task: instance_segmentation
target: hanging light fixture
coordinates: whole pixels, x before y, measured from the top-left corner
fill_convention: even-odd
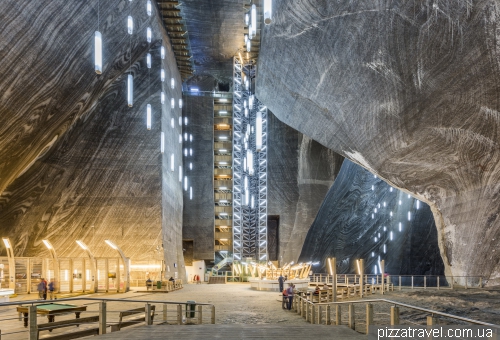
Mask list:
[[[182,116],[179,116],[178,121],[179,126],[182,126]]]
[[[182,182],[182,176],[183,178],[182,171],[182,165],[180,165],[179,168],[179,182],[183,183]]]
[[[188,118],[186,117],[184,117],[184,125],[187,126],[188,124]]]
[[[171,118],[171,127],[174,128],[175,128],[175,125],[174,118]]]
[[[193,155],[193,151],[191,147],[189,150],[189,155],[192,156]]]
[[[171,78],[171,88],[174,89],[175,87],[175,79],[173,78]]]
[[[98,75],[102,73],[102,37],[100,31],[99,32],[100,26],[100,1],[98,1],[98,29],[95,33],[94,37],[95,47],[95,71]]]
[[[188,189],[188,179],[186,175],[184,178],[184,190],[187,191]]]
[[[190,135],[190,142],[194,141],[193,140],[193,137],[191,133]]]
[[[179,142],[181,145],[182,141],[182,134],[179,134]]]
[[[128,106],[131,107],[133,106],[133,78],[132,74],[128,74],[127,93]]]
[[[161,55],[161,59],[165,59],[165,47],[163,46],[161,46],[160,55]]]
[[[164,82],[165,78],[165,71],[162,67],[161,72],[161,82]]]
[[[151,105],[149,104],[147,104],[146,112],[147,114],[147,129],[150,130],[151,130]]]
[[[247,40],[246,45],[246,50],[247,52],[251,52],[251,40]]]
[[[165,138],[163,130],[161,133],[161,147],[160,147],[162,155],[164,153],[165,145]]]
[[[182,98],[180,98],[179,101],[179,108],[182,108],[183,102]]]
[[[253,39],[253,31],[251,23],[248,28],[249,32],[248,31],[248,36],[249,40]]]
[[[245,15],[245,25],[248,26],[249,24],[249,15],[247,12]]]
[[[152,32],[150,27],[148,27],[147,30],[147,42],[150,43],[152,39]]]
[[[128,34],[131,35],[133,34],[133,20],[132,16],[128,16],[127,22]]]
[[[150,16],[152,15],[152,5],[150,0],[147,0],[147,4],[146,8],[147,12],[147,15]]]
[[[102,39],[101,34],[99,31],[95,31],[95,71],[98,75],[102,73]]]
[[[147,68],[150,69],[151,67],[151,54],[149,53],[147,53]]]
[[[245,45],[247,43],[249,39],[247,34],[244,35],[244,39]]]
[[[257,15],[256,6],[254,3],[251,8],[251,23],[252,33],[255,37],[256,33],[257,21]]]
[[[271,24],[272,20],[272,0],[264,0],[264,4],[263,8],[264,14],[264,23],[267,25]]]
[[[184,136],[184,141],[186,141],[186,143],[188,139],[188,135],[185,131]]]
[[[171,172],[173,172],[175,168],[174,162],[175,158],[174,153],[172,153],[170,159],[171,157]]]
[[[189,165],[189,169],[192,170],[192,162],[190,162]]]
[[[161,92],[161,104],[164,104],[165,102],[165,94],[162,90]]]
[[[171,108],[174,109],[175,107],[175,99],[173,98],[171,98]]]
[[[189,189],[190,195],[189,193],[190,197],[190,199],[191,201],[193,196],[192,193],[192,187],[190,187]]]

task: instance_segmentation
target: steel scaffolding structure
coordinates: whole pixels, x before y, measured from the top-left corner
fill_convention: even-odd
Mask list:
[[[255,65],[235,57],[233,64],[233,164],[233,255],[235,262],[251,258],[257,261],[268,261],[267,246],[267,108],[256,99],[252,91],[252,85],[255,74]]]

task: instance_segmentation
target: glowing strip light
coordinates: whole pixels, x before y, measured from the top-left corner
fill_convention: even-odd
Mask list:
[[[127,89],[127,96],[128,106],[131,107],[133,106],[133,76],[130,74],[128,74],[127,80],[128,78]]]
[[[151,54],[149,53],[147,53],[146,58],[147,56],[146,60],[147,58],[147,68],[151,68]]]
[[[164,82],[165,78],[165,70],[162,68],[160,72],[161,72],[160,74],[161,82]]]
[[[147,4],[146,9],[148,17],[149,16],[151,16],[152,12],[152,5],[150,0],[147,0]]]
[[[179,108],[182,108],[183,106],[183,100],[182,99],[183,98],[179,99]],[[187,121],[187,118],[186,119]]]
[[[171,98],[171,109],[175,109],[175,99],[173,98]]]
[[[42,240],[42,241],[47,248],[47,249],[51,250],[49,249],[52,249],[52,247],[49,241],[47,240]]]
[[[161,94],[160,99],[161,97],[161,104],[164,104],[165,102],[165,94],[162,90]]]
[[[133,20],[132,16],[128,16],[127,21],[128,34],[133,34],[133,29],[134,23],[133,25]]]
[[[174,118],[171,118],[171,128],[175,128],[175,122]]]
[[[174,89],[175,87],[175,79],[173,78],[171,78],[171,89]]]
[[[163,130],[161,133],[161,151],[162,155],[164,153],[165,145],[165,136]]]
[[[102,37],[100,32],[99,31],[95,31],[95,59],[95,71],[98,75],[102,73]]]
[[[3,240],[4,244],[7,249],[10,249],[11,247],[9,240],[6,238],[1,239]]]
[[[188,179],[186,175],[184,178],[184,190],[187,191],[188,189]]]
[[[256,6],[254,3],[251,8],[251,27],[252,33],[255,37],[256,33],[257,21],[257,15]]]
[[[151,119],[152,121],[151,114],[151,105],[149,104],[147,104],[147,110],[146,108],[147,116],[147,129],[150,130],[151,130]]]
[[[264,14],[264,23],[267,25],[271,24],[272,20],[272,0],[264,0],[264,4],[263,8]]]
[[[174,162],[175,158],[174,153],[173,152],[171,155],[171,171],[173,172],[175,168]]]
[[[183,183],[182,182],[182,176],[183,178],[182,171],[182,165],[180,165],[179,168],[179,182]]]
[[[152,39],[152,32],[150,27],[148,27],[147,30],[147,42],[150,43]]]
[[[162,46],[161,45],[160,54],[162,60],[165,59],[165,48],[166,47]]]

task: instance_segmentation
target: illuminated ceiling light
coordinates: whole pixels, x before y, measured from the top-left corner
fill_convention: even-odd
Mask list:
[[[248,35],[246,34],[244,35],[244,39],[245,45],[247,43],[249,39],[248,40]]]
[[[222,98],[218,100],[221,102],[225,102],[229,101],[225,98]]]
[[[253,194],[251,197],[251,208],[254,209],[255,205],[255,200]]]
[[[95,59],[95,71],[98,75],[102,73],[102,37],[100,32],[99,31],[95,31]]]
[[[184,117],[184,125],[187,126],[188,124],[188,118],[186,117]]]
[[[219,139],[223,140],[227,140],[227,137],[225,136],[219,136]]]
[[[390,231],[390,240],[393,240],[393,233],[394,232]]]
[[[223,153],[227,152],[227,149],[219,149],[219,152]]]
[[[378,202],[377,207],[380,208],[380,203],[379,204]]]
[[[151,130],[151,119],[152,121],[151,114],[151,105],[149,104],[147,104],[147,110],[146,108],[147,116],[147,129],[150,130]]]
[[[402,224],[403,223],[399,222],[399,230],[401,233],[402,229]]]
[[[164,82],[165,78],[165,70],[162,68],[160,72],[161,72],[160,76],[161,80],[161,82]]]
[[[165,94],[162,90],[161,94],[160,99],[161,97],[161,104],[164,104],[165,102]]]
[[[372,218],[373,220],[374,218],[374,214],[371,214]]]
[[[193,136],[194,135],[190,134],[190,142],[194,141],[193,140]]]
[[[188,152],[187,148],[184,148],[184,156],[187,157],[188,153]]]
[[[402,203],[402,201],[400,199],[398,203],[400,206]]]
[[[2,238],[3,241],[6,248],[9,249],[11,248],[11,246],[8,238]]]
[[[383,245],[383,251],[385,255],[387,249],[386,248],[386,244]]]
[[[191,201],[193,197],[192,188],[191,186],[189,189],[189,193],[190,199]]]
[[[192,170],[192,162],[190,162],[189,165],[189,169]]]
[[[386,206],[386,202],[384,200],[383,205],[385,208]]]
[[[132,16],[128,16],[127,22],[128,34],[133,34],[133,20]]]
[[[175,121],[173,117],[171,119],[171,127],[174,128],[175,128]]]
[[[161,59],[165,59],[165,47],[163,46],[162,45],[160,51]]]
[[[418,199],[416,202],[416,209],[419,209],[420,207],[420,202]]]
[[[175,158],[174,153],[172,153],[170,158],[172,159],[170,159],[171,163],[171,171],[173,172],[175,168],[174,162]]]
[[[147,0],[147,7],[146,5],[147,15],[150,16],[151,16],[152,12],[152,5],[150,0]]]
[[[188,139],[188,135],[185,131],[184,136],[184,140],[187,141]]]
[[[179,126],[182,126],[182,116],[179,116],[178,121]]]
[[[130,74],[128,74],[127,92],[127,96],[128,106],[131,107],[133,106],[133,76]]]
[[[174,89],[175,87],[175,79],[173,78],[171,78],[171,89]]]
[[[189,155],[192,156],[193,154],[192,148],[190,148],[189,151]]]
[[[411,197],[409,193],[408,195],[408,199],[412,198]]]
[[[184,178],[184,190],[187,191],[188,189],[188,179],[186,175]]]
[[[152,39],[152,32],[150,27],[148,27],[147,30],[147,42],[150,43]]]
[[[374,237],[374,242],[377,242],[378,241],[377,237]]]
[[[225,110],[221,110],[223,111],[219,111],[219,114],[225,114],[229,113]]]
[[[390,212],[390,217],[394,216],[393,215],[393,212],[391,210]]]
[[[248,26],[249,24],[249,15],[247,12],[245,15],[245,25]]]
[[[389,190],[391,193],[393,190],[393,188],[391,186]]]
[[[245,193],[245,205],[247,205],[248,207],[249,203],[249,190],[246,190]]]
[[[252,33],[255,37],[256,33],[257,21],[257,15],[256,6],[254,3],[251,8],[251,25]]]
[[[183,177],[182,172],[182,165],[179,165],[179,182],[183,183],[182,182],[182,175]]]
[[[244,116],[247,117],[248,117],[248,110],[246,107],[244,110]]]
[[[165,138],[163,130],[161,133],[161,151],[162,155],[164,153],[165,145]]]
[[[107,246],[110,246],[112,249],[117,250],[118,248],[114,243],[109,240],[105,240],[105,243],[109,245]]]
[[[412,212],[408,211],[408,221],[412,220],[411,219],[411,213]]]
[[[227,190],[227,187],[223,186],[219,187],[220,190]]]
[[[372,191],[374,191],[374,185],[371,186]]]
[[[248,40],[246,43],[246,50],[247,52],[251,52],[251,40]]]
[[[253,176],[254,174],[254,168],[253,155],[253,151],[249,149],[248,151],[247,149],[247,157],[248,171],[250,176]]]
[[[149,53],[147,53],[147,68],[151,68],[151,54]]]
[[[175,107],[175,101],[173,97],[171,100],[171,108],[174,109]]]
[[[263,136],[262,132],[263,126],[262,114],[259,110],[256,115],[256,137],[255,135],[256,141],[256,151],[259,152],[262,150],[263,140]]]
[[[375,257],[375,253],[373,251],[371,254],[371,257]]]
[[[182,134],[179,134],[179,143],[182,143]]]
[[[226,203],[229,201],[222,199],[224,200],[219,200],[219,203]]]
[[[179,108],[182,108],[183,104],[183,101],[181,97],[179,100]]]
[[[253,39],[253,31],[251,23],[249,26],[248,24],[249,36],[249,40]]]
[[[76,240],[76,243],[84,250],[88,250],[88,248],[82,241],[78,240]]]
[[[47,240],[42,240],[42,241],[47,248],[48,250],[49,248],[49,250],[53,248],[49,241]]]
[[[267,26],[268,25],[272,22],[272,0],[264,0],[264,4],[263,8],[264,14],[264,22]]]
[[[254,96],[253,94],[249,96],[249,108],[251,109],[253,108],[254,100]]]
[[[225,161],[220,161],[219,164],[222,165],[226,165],[229,163]]]

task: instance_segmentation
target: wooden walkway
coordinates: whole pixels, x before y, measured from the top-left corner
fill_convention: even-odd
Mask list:
[[[358,333],[345,326],[333,326],[305,324],[298,326],[293,325],[261,324],[216,324],[212,325],[164,325],[142,326],[91,338],[96,340],[117,339],[134,339],[164,339],[167,337],[173,339],[249,339],[331,339],[354,340],[366,340],[366,335]]]

